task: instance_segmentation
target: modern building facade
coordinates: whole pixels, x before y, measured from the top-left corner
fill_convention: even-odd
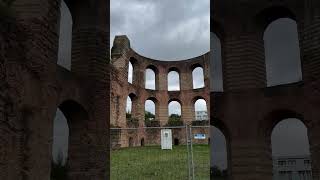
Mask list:
[[[207,111],[195,111],[195,120],[198,121],[202,121],[210,119],[208,118],[208,114]]]
[[[282,156],[280,157],[273,157],[273,180],[312,180],[312,178],[311,161],[310,156]]]

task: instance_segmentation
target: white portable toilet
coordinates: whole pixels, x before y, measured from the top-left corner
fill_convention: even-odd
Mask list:
[[[161,149],[168,149],[172,150],[172,133],[171,129],[161,129]]]

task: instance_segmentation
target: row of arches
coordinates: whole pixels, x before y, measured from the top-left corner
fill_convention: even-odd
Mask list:
[[[207,105],[207,104],[205,99],[201,97],[197,97],[194,102],[194,113],[195,111],[194,119],[199,121],[204,120],[208,120]],[[155,120],[158,115],[157,114],[157,106],[159,106],[157,103],[157,99],[155,98],[148,98],[145,102],[144,107],[145,111],[145,115],[148,120]],[[180,120],[182,113],[182,108],[181,104],[179,100],[173,99],[168,102],[168,114],[169,118],[179,118]],[[126,114],[132,114],[134,110],[133,111],[133,106],[132,99],[136,97],[135,96],[131,94],[131,95],[127,96],[126,105]]]
[[[300,52],[298,30],[297,24],[295,20],[289,17],[285,17],[283,18],[279,18],[269,22],[266,27],[263,36],[265,55],[265,65],[267,86],[274,86],[278,85],[291,83],[298,82],[302,80],[302,74],[300,56]],[[222,51],[221,37],[211,31],[211,44],[212,58],[211,56],[212,65],[210,71],[211,75],[211,91],[217,91],[215,92],[223,91],[223,56]]]
[[[271,156],[273,168],[273,179],[312,179],[311,157],[308,133],[308,130],[303,121],[297,118],[284,118],[279,121],[273,126],[269,135],[270,141]],[[210,131],[210,137],[213,141],[210,141],[211,150],[210,159],[212,171],[211,172],[214,177],[227,177],[232,175],[231,164],[232,159],[230,154],[232,150],[230,144],[230,135],[226,127],[217,125],[218,126],[211,126]],[[300,170],[295,172],[288,167],[298,165]]]
[[[158,84],[159,79],[158,70],[155,66],[151,65],[145,69],[145,75],[144,73],[145,81],[145,89],[156,90],[159,88],[157,84]],[[180,79],[180,74],[178,68],[170,68],[167,75],[167,79],[168,85],[167,87],[168,91],[179,91],[181,87]],[[204,71],[202,66],[201,65],[197,65],[192,67],[192,83],[193,89],[197,89],[205,87],[204,78]],[[133,85],[134,77],[134,66],[135,60],[131,59],[128,64],[128,82]]]

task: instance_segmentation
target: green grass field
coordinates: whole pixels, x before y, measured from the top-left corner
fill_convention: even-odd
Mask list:
[[[184,144],[179,146],[173,146],[173,150],[161,150],[160,146],[153,146],[137,147],[125,148],[111,152],[111,179],[114,180],[188,180],[187,148]],[[209,145],[193,145],[193,152],[195,168],[195,180],[209,180],[210,167],[209,164],[210,160],[209,151]]]

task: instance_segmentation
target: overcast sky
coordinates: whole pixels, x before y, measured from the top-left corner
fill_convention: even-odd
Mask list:
[[[111,32],[110,43],[112,43],[115,35],[127,35],[130,39],[132,48],[140,54],[151,58],[163,60],[179,60],[198,56],[208,51],[211,43],[211,48],[214,53],[211,60],[211,88],[215,91],[223,91],[223,86],[221,66],[221,49],[217,37],[212,35],[210,39],[209,24],[209,0],[160,0],[111,0]],[[284,83],[295,82],[301,80],[301,75],[296,26],[295,22],[287,19],[282,19],[270,25],[266,32],[264,37],[266,50],[266,62],[268,86],[271,86]],[[279,124],[272,135],[272,139],[273,155],[289,155],[308,154],[308,150],[306,137],[306,130],[302,123],[298,121],[291,120],[290,123]],[[71,29],[72,25],[70,13],[67,10],[66,6],[62,4],[62,13],[58,64],[70,69],[71,48]],[[224,150],[224,141],[220,131],[213,131],[215,139],[215,152],[218,158],[214,161],[222,167],[226,166]],[[66,121],[60,111],[57,111],[55,133],[55,139],[65,137],[68,133],[68,129],[58,128],[56,127],[66,127]],[[60,145],[54,144],[56,148],[52,151],[56,152],[61,148],[66,149],[68,142],[66,138]],[[201,86],[201,72],[195,72],[195,83],[200,82],[195,86]],[[153,76],[149,73],[146,84],[152,88]],[[147,102],[146,109],[154,112],[154,107],[151,102]],[[177,88],[177,79],[168,85]],[[179,105],[175,105],[172,112],[179,112]],[[205,107],[203,102],[199,107]]]
[[[177,60],[189,58],[201,55],[209,51],[210,43],[210,28],[209,24],[210,18],[210,0],[173,0],[111,0],[111,39],[110,43],[113,43],[114,35],[126,35],[130,38],[131,47],[140,54],[151,58],[163,60]]]

